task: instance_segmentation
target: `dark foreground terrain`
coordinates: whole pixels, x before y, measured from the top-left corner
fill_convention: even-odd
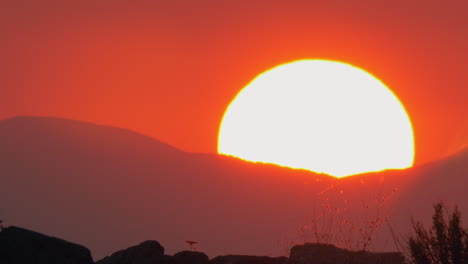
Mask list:
[[[285,257],[250,256],[242,255],[232,255],[218,256],[212,259],[202,252],[192,251],[183,251],[172,255],[165,255],[164,247],[157,241],[149,240],[123,250],[114,253],[96,262],[93,261],[90,251],[83,246],[68,242],[64,240],[48,236],[22,228],[13,226],[3,229],[0,233],[0,263],[5,264],[119,264],[305,264],[309,263],[320,264],[340,264],[344,263],[353,264],[397,264],[404,263],[404,258],[401,253],[373,253],[361,251],[357,252],[338,248],[332,245],[320,244],[312,244],[296,245],[291,248],[289,258]]]

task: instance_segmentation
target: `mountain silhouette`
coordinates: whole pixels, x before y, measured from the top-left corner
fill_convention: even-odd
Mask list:
[[[99,259],[116,251],[142,241],[155,239],[166,245],[171,254],[188,248],[186,240],[199,241],[199,249],[211,256],[230,254],[286,255],[291,243],[303,243],[317,238],[311,224],[321,221],[318,227],[322,233],[336,234],[336,227],[331,224],[343,218],[357,219],[355,225],[375,216],[388,221],[399,232],[406,232],[411,225],[410,216],[418,219],[431,214],[431,205],[441,199],[460,206],[461,212],[468,212],[468,204],[463,188],[467,184],[468,162],[468,150],[446,159],[404,170],[392,170],[338,179],[330,176],[268,164],[246,162],[238,159],[213,154],[187,153],[149,137],[124,129],[57,118],[41,117],[14,117],[0,122],[0,198],[2,205],[0,213],[6,223],[24,227],[46,233],[88,246],[92,251],[94,259]],[[386,225],[380,225],[377,239],[372,240],[374,249],[395,251],[395,245]],[[341,243],[352,246],[351,238],[342,238]],[[319,242],[334,242],[326,235],[321,237]],[[352,239],[363,240],[362,236]]]

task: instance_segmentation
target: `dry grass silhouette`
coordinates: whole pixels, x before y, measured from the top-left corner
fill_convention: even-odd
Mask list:
[[[377,229],[384,224],[388,224],[387,219],[389,213],[387,206],[397,193],[399,189],[393,188],[389,191],[384,191],[383,185],[385,180],[382,177],[378,186],[375,186],[375,191],[368,195],[353,195],[348,193],[348,190],[339,184],[329,186],[322,191],[316,194],[316,204],[314,204],[311,211],[311,215],[299,229],[298,234],[298,239],[302,243],[311,242],[325,244],[331,244],[352,250],[368,250]],[[362,178],[360,184],[364,186],[366,183]]]

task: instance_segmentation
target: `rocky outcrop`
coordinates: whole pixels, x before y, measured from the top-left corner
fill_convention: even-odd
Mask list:
[[[94,264],[89,250],[83,246],[71,243],[64,240],[48,236],[22,228],[12,226],[4,229],[0,232],[0,263],[5,264],[64,264]]]
[[[281,257],[275,258],[263,256],[256,256],[234,255],[227,255],[225,256],[220,256],[216,257],[210,261],[210,264],[286,264],[288,260],[286,257]]]
[[[193,251],[181,251],[183,252],[176,253],[172,258],[174,264],[207,264],[209,263],[209,259],[207,255],[205,253]]]
[[[210,260],[205,253],[193,251],[183,251],[171,256],[164,255],[164,248],[156,241],[150,240],[117,252],[95,263],[98,264],[313,264],[404,264],[405,260],[402,254],[394,252],[388,253],[373,253],[365,251],[351,251],[327,244],[317,244],[307,243],[303,245],[297,245],[291,248],[289,259],[285,257],[277,257],[238,255],[219,256]],[[0,264],[93,264],[90,252],[87,248],[67,241],[17,227],[10,227],[0,230]]]
[[[155,264],[170,263],[170,257],[164,255],[164,248],[156,241],[149,240],[141,243],[135,246],[127,248],[128,249],[118,251],[107,257],[95,263],[97,264]]]
[[[103,259],[95,264],[313,264],[405,264],[403,255],[400,253],[374,253],[363,251],[351,251],[326,244],[311,244],[297,245],[291,248],[290,258],[282,257],[277,257],[238,255],[231,255],[219,256],[209,260],[208,256],[202,252],[188,251],[183,251],[171,256],[164,255],[164,249],[155,241],[147,241],[139,245],[119,251]]]
[[[405,263],[403,255],[400,253],[373,253],[365,251],[351,251],[339,248],[332,245],[324,244],[317,244],[307,243],[303,245],[297,245],[291,248],[289,261],[288,264],[307,264],[311,263],[318,264],[340,264],[344,263],[351,264],[403,264]]]

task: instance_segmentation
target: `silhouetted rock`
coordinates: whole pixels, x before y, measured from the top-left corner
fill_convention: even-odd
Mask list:
[[[318,264],[340,264],[344,263],[353,264],[405,264],[403,255],[400,253],[372,253],[364,251],[351,251],[339,248],[332,245],[322,244],[315,244],[307,243],[303,245],[297,245],[291,248],[289,261],[288,264],[307,264],[311,263]]]
[[[235,255],[228,255],[224,256],[220,256],[216,257],[210,261],[210,264],[283,264],[287,263],[288,259],[285,257],[279,257],[275,258],[263,256],[255,256]]]
[[[5,264],[60,264],[94,264],[89,250],[83,246],[71,243],[64,240],[48,236],[18,227],[10,226],[12,227],[4,228],[0,234],[0,263]]]
[[[156,241],[150,241],[152,240],[143,242],[136,246],[130,247],[124,250],[117,251],[110,256],[106,257],[99,261],[95,264],[150,264],[169,263],[170,257],[164,255],[164,248]]]
[[[174,263],[177,264],[207,264],[209,263],[209,259],[207,255],[205,253],[193,251],[181,251],[183,252],[176,253],[172,258]]]

